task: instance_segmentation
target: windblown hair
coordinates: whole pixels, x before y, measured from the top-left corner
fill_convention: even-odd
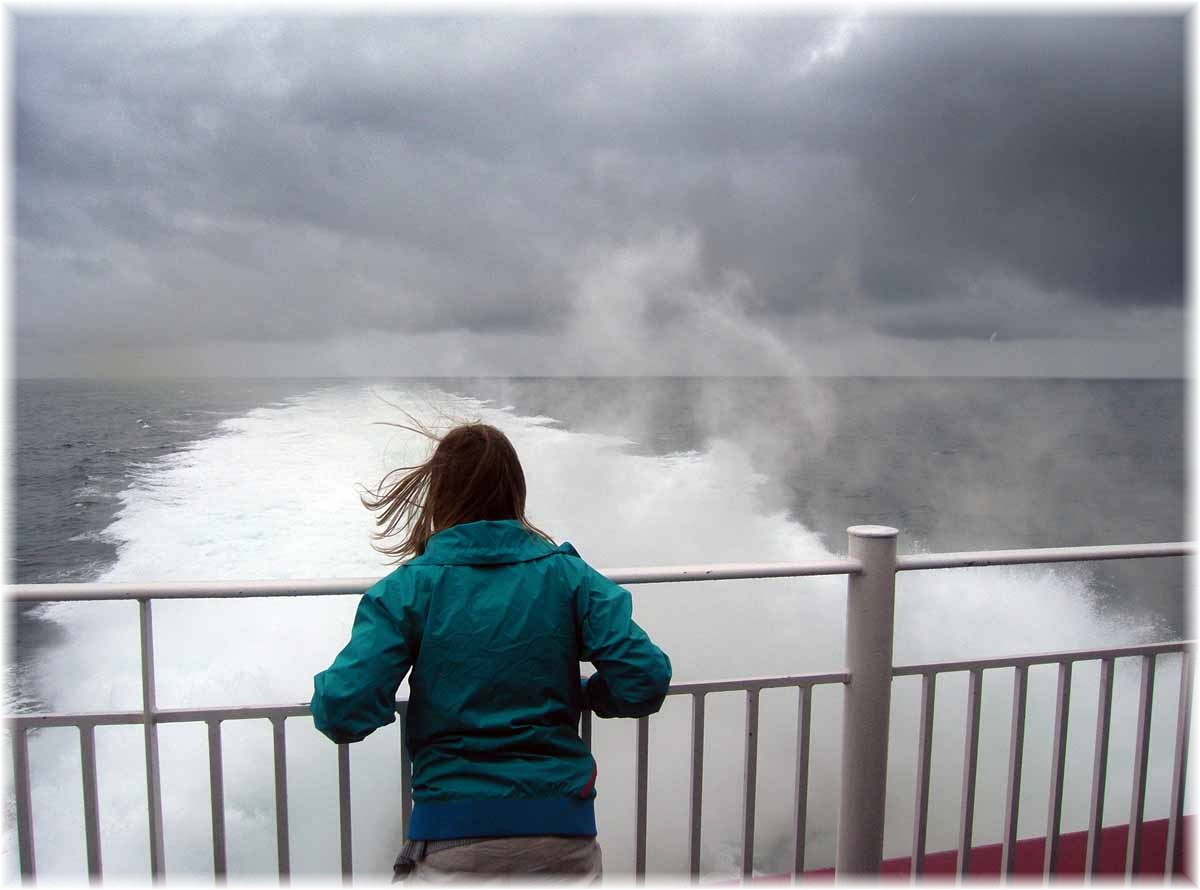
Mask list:
[[[376,520],[381,529],[372,535],[377,541],[402,535],[399,541],[389,546],[373,545],[376,550],[394,558],[393,563],[424,553],[429,539],[435,533],[459,524],[483,520],[517,520],[533,533],[552,543],[552,539],[525,518],[526,482],[518,456],[510,441],[499,429],[481,422],[458,425],[440,436],[419,425],[391,424],[415,432],[437,443],[431,457],[420,465],[395,469],[384,476],[376,490],[359,496],[364,506],[379,513]]]

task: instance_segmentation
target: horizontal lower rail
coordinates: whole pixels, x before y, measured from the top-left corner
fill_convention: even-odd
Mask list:
[[[894,666],[893,677],[920,675],[969,670],[1027,666],[1093,660],[1104,658],[1119,658],[1183,652],[1193,647],[1194,641],[1185,640],[1169,642],[1097,649],[1074,650],[945,662]]]
[[[1192,641],[1176,641],[1114,648],[1063,651],[959,661],[895,666],[893,677],[971,670],[1035,665],[1090,660],[1108,657],[1117,658],[1183,652],[1193,645]],[[667,695],[745,691],[768,688],[811,687],[819,685],[849,683],[849,672],[840,671],[827,673],[688,682],[671,685]],[[310,713],[308,703],[263,705],[216,708],[161,709],[153,713],[154,723],[176,723],[306,716]],[[10,715],[6,718],[11,726],[29,729],[43,727],[69,727],[142,724],[144,718],[143,711],[130,711]],[[397,709],[405,702],[397,701]]]
[[[1109,657],[1116,658],[1184,652],[1193,646],[1192,640],[1099,649],[1073,650],[957,661],[895,666],[893,677],[982,669],[1024,666],[1091,660]],[[848,671],[811,674],[687,682],[670,685],[667,695],[683,695],[849,683],[850,677]],[[311,712],[307,703],[156,710],[153,715],[154,723],[177,723],[307,716]],[[106,725],[135,725],[144,722],[143,711],[129,711],[10,715],[6,718],[11,726],[27,729],[43,727],[80,727]],[[397,702],[397,710],[404,704],[403,700]]]
[[[676,695],[700,693],[712,693],[728,691],[746,691],[785,687],[808,687],[827,684],[848,683],[850,678],[849,672],[844,672],[731,680],[673,684],[669,687],[668,695]]]
[[[153,712],[152,719],[155,724],[258,719],[272,719],[307,716],[311,713],[307,703],[291,704],[175,709],[160,709]],[[784,687],[808,687],[849,682],[849,674],[845,672],[691,682],[671,685],[667,695],[754,690]],[[57,727],[81,727],[105,725],[141,725],[144,721],[144,713],[139,711],[130,711],[8,715],[9,727],[25,729]],[[397,711],[401,710],[408,700],[397,700]]]

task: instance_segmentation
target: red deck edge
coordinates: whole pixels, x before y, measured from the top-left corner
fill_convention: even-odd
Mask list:
[[[1143,822],[1139,875],[1163,877],[1168,819]],[[1123,875],[1125,871],[1126,847],[1129,825],[1120,825],[1101,829],[1098,873],[1102,875]],[[1060,835],[1056,875],[1083,875],[1086,857],[1087,831]],[[1046,838],[1040,837],[1019,840],[1016,845],[1013,875],[1042,877]],[[1002,845],[998,843],[972,848],[969,872],[972,876],[1000,875]],[[1193,882],[1190,856],[1190,835],[1195,826],[1195,816],[1185,816],[1179,851],[1171,872]],[[957,850],[926,854],[923,876],[934,878],[956,875]],[[910,880],[911,856],[883,861],[880,877]],[[804,879],[828,880],[834,877],[834,868],[805,871]],[[755,883],[789,882],[791,875],[772,875],[754,879]]]

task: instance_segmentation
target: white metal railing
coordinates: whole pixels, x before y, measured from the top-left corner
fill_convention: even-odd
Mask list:
[[[1045,875],[1055,870],[1064,780],[1063,770],[1072,665],[1099,659],[1101,676],[1086,868],[1092,874],[1098,865],[1097,845],[1102,822],[1115,659],[1139,657],[1142,665],[1135,766],[1126,859],[1127,875],[1137,872],[1156,657],[1183,652],[1167,844],[1167,872],[1181,838],[1191,696],[1191,641],[899,666],[892,665],[895,572],[927,569],[1192,555],[1194,544],[1181,543],[927,554],[896,557],[896,529],[877,526],[850,527],[848,558],[790,563],[705,565],[611,570],[604,574],[620,584],[847,574],[847,670],[839,672],[673,684],[668,695],[692,697],[692,724],[688,859],[693,882],[699,877],[706,694],[739,690],[746,693],[746,711],[741,874],[751,876],[754,849],[759,693],[766,688],[794,688],[799,691],[793,873],[804,872],[812,689],[821,685],[844,685],[841,801],[837,845],[837,872],[845,874],[877,874],[881,864],[890,699],[893,677],[915,675],[923,678],[912,865],[914,876],[923,873],[936,679],[942,673],[969,671],[968,717],[957,865],[961,877],[969,868],[983,671],[1014,669],[1013,718],[1001,870],[1006,875],[1012,870],[1021,777],[1028,667],[1037,664],[1059,664]],[[221,723],[228,720],[267,719],[273,730],[277,864],[281,880],[290,875],[285,720],[310,715],[307,703],[219,708],[160,709],[156,705],[151,602],[156,599],[355,595],[375,583],[373,579],[229,583],[87,584],[11,585],[6,592],[15,601],[137,600],[139,604],[142,710],[85,713],[9,715],[20,874],[31,881],[36,873],[28,746],[28,733],[42,727],[75,727],[79,730],[87,869],[93,880],[102,876],[94,727],[102,725],[144,726],[151,876],[164,875],[163,826],[157,727],[165,723],[203,723],[207,726],[214,873],[219,881],[227,874]],[[649,717],[637,720],[635,830],[635,876],[644,878],[646,862]],[[340,860],[342,876],[351,878],[352,845],[349,746],[338,745]],[[406,828],[411,806],[411,762],[401,745],[402,825]],[[591,714],[584,713],[579,731],[591,747]],[[403,724],[406,700],[396,704]]]
[[[892,677],[920,675],[922,684],[919,749],[912,854],[913,875],[923,874],[928,810],[933,711],[937,676],[946,673],[969,671],[967,730],[956,869],[960,878],[968,873],[971,849],[983,674],[988,669],[1012,668],[1014,672],[1013,706],[1002,843],[1001,876],[1008,876],[1013,870],[1024,745],[1029,666],[1058,664],[1058,670],[1046,841],[1043,860],[1043,875],[1049,879],[1056,871],[1064,789],[1067,726],[1073,665],[1098,660],[1101,666],[1100,693],[1086,853],[1085,874],[1096,874],[1102,823],[1115,659],[1129,657],[1141,659],[1141,670],[1135,759],[1126,853],[1126,874],[1138,874],[1147,774],[1152,696],[1157,656],[1181,652],[1181,681],[1175,740],[1172,793],[1167,842],[1169,868],[1182,814],[1186,748],[1190,711],[1190,651],[1188,642],[1173,642],[1112,648],[1045,653],[964,661],[896,666]]]

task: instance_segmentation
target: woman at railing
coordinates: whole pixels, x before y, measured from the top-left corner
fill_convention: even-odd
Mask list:
[[[316,727],[337,743],[355,742],[395,719],[395,695],[410,668],[410,694],[404,736],[413,766],[413,809],[407,840],[395,864],[396,877],[437,878],[491,874],[544,874],[598,882],[602,869],[593,808],[597,766],[577,731],[582,708],[604,717],[637,717],[657,712],[668,693],[671,662],[632,619],[632,596],[588,565],[568,542],[559,546],[525,519],[526,482],[517,454],[503,433],[489,425],[468,423],[439,438],[423,428],[414,429],[438,443],[426,463],[392,471],[362,503],[379,514],[377,539],[401,536],[399,543],[377,549],[406,562],[363,594],[348,643],[328,669],[316,676],[311,708]],[[578,663],[591,661],[598,672],[581,684]]]

